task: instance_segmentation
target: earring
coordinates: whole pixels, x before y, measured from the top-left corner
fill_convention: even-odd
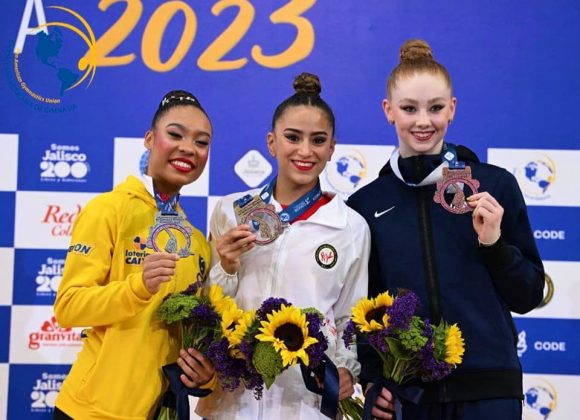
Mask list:
[[[451,118],[448,122],[448,126],[449,124],[450,126],[453,121]]]
[[[395,121],[394,123],[394,120],[388,120],[388,122],[390,125],[394,125]]]

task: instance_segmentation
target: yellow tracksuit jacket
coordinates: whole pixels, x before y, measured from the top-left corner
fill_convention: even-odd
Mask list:
[[[178,261],[175,275],[171,281],[162,284],[158,293],[152,294],[145,288],[142,279],[142,260],[151,250],[145,247],[150,227],[154,225],[157,208],[154,199],[139,179],[130,176],[110,192],[98,196],[88,203],[76,220],[61,282],[54,306],[56,318],[62,327],[90,327],[82,348],[56,400],[56,406],[75,419],[145,419],[151,417],[167,385],[161,369],[163,365],[176,361],[180,347],[180,337],[177,328],[168,328],[156,315],[157,308],[167,294],[180,291],[199,279],[204,279],[210,263],[210,247],[201,232],[194,228],[191,237],[191,255]],[[186,240],[175,235],[181,248]]]

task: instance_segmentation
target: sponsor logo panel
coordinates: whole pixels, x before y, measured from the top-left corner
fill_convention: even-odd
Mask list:
[[[560,375],[544,375],[524,374],[523,383],[524,397],[522,418],[525,420],[567,420],[577,418],[578,411],[577,392],[580,386],[580,377],[576,376]]]
[[[529,373],[562,374],[580,374],[580,337],[580,320],[572,320],[515,318],[515,322],[518,332],[518,341],[517,346],[524,372]]]
[[[11,248],[0,248],[0,305],[8,305],[12,304],[13,287],[14,279],[14,250]]]
[[[115,137],[114,142],[113,184],[117,185],[125,180],[127,176],[133,175],[139,178],[141,176],[140,169],[140,163],[141,157],[145,150],[143,138],[123,137]],[[208,195],[209,191],[209,174],[210,160],[209,157],[206,166],[200,177],[194,183],[184,186],[180,192],[181,197],[188,196],[202,197]]]
[[[62,276],[66,255],[66,251],[53,250],[35,250],[17,249],[15,252],[15,270],[18,274],[18,280],[14,285],[14,304],[21,305],[30,305],[34,304],[47,305],[53,305]]]
[[[504,168],[513,174],[516,178],[527,204],[534,206],[580,206],[580,196],[577,192],[577,181],[580,177],[580,167],[578,163],[580,159],[580,150],[551,150],[529,149],[509,149],[489,148],[488,153],[488,162]]]
[[[0,134],[0,149],[2,152],[0,155],[0,191],[15,191],[17,187],[17,174],[18,152],[18,134]]]
[[[10,365],[10,376],[8,398],[8,419],[47,419],[52,418],[55,405],[55,400],[70,369],[70,365]]]
[[[257,187],[266,181],[272,172],[272,166],[266,158],[257,150],[250,150],[235,164],[234,169],[235,173],[240,177],[248,187],[253,188]]]
[[[552,207],[528,206],[528,213],[534,236],[542,259],[549,260],[580,261],[580,253],[578,249],[580,242],[580,212],[580,208],[574,207]]]
[[[580,284],[578,274],[580,271],[580,263],[576,262],[543,261],[546,275],[543,300],[537,308],[524,315],[514,314],[514,317],[537,318],[578,319],[580,319],[580,305],[577,304],[580,300]]]
[[[18,191],[16,200],[15,248],[40,249],[68,249],[70,242],[73,224],[85,204],[97,194],[87,193],[70,193],[26,192]]]
[[[105,191],[110,189],[110,178],[103,174],[110,174],[110,159],[106,158],[110,153],[109,148],[104,145],[102,139],[94,139],[88,138],[81,141],[56,141],[50,142],[34,140],[29,148],[21,148],[19,153],[18,178],[18,189],[36,191]],[[93,165],[98,162],[98,171],[93,171]]]
[[[64,328],[58,325],[51,306],[25,306],[17,305],[12,307],[12,317],[11,321],[12,333],[10,347],[10,363],[31,364],[71,364],[82,346],[81,335],[82,328]]]
[[[341,195],[345,199],[355,191],[377,178],[380,170],[384,166],[394,149],[394,146],[380,146],[337,144],[331,161],[327,163],[324,173],[321,176],[321,186],[323,190],[334,192]]]

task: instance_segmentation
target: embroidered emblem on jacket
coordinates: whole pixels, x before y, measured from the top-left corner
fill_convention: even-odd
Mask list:
[[[325,269],[329,269],[335,266],[337,261],[338,256],[336,249],[332,245],[328,244],[324,244],[319,246],[315,253],[315,259],[319,266]]]

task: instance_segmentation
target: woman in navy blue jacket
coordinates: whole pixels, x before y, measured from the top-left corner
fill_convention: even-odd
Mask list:
[[[521,419],[522,373],[516,349],[517,335],[510,312],[525,313],[535,308],[541,302],[544,283],[544,271],[532,234],[524,201],[515,178],[504,169],[480,162],[469,149],[444,142],[444,136],[454,116],[456,103],[449,74],[441,64],[434,60],[430,46],[422,40],[410,40],[401,46],[400,63],[389,76],[383,108],[388,121],[396,129],[399,145],[377,179],[351,196],[347,203],[362,215],[370,226],[372,239],[369,272],[369,297],[387,290],[395,293],[398,288],[410,289],[419,295],[422,305],[420,314],[435,322],[442,320],[458,324],[463,333],[466,347],[463,363],[444,380],[419,385],[425,390],[419,405],[404,405],[404,419]],[[359,358],[362,364],[361,378],[369,383],[377,381],[376,373],[382,371],[380,361],[372,348],[362,343],[359,349]],[[373,409],[373,417],[393,419],[393,397],[390,391],[383,388]]]

